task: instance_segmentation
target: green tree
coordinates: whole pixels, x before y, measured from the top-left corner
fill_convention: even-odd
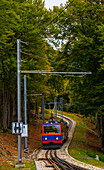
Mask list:
[[[62,64],[68,64],[63,66],[63,70],[68,71],[91,71],[93,75],[88,75],[83,77],[79,79],[79,77],[70,78],[69,77],[70,100],[71,102],[76,104],[78,109],[76,110],[86,115],[91,114],[95,114],[98,108],[102,103],[103,105],[103,84],[102,77],[104,77],[104,72],[100,70],[100,63],[99,63],[103,57],[103,39],[101,39],[102,31],[98,29],[103,23],[104,22],[103,15],[104,8],[103,3],[99,3],[99,1],[88,1],[75,0],[71,2],[68,1],[66,10],[63,11],[62,15],[59,16],[58,21],[54,24],[53,25],[53,35],[58,39],[65,39],[68,41],[67,42],[63,47],[61,51],[61,55],[64,61],[64,63]],[[57,13],[59,13],[63,8],[62,6],[61,8],[57,8]],[[54,13],[56,12],[54,8]],[[57,24],[57,29],[56,27]]]
[[[0,105],[1,111],[0,113],[2,118],[1,123],[3,121],[2,126],[5,131],[7,130],[7,126],[11,126],[11,121],[13,120],[16,115],[17,118],[16,112],[17,108],[16,107],[17,100],[16,99],[17,93],[16,95],[17,89],[16,81],[17,71],[17,46],[17,39],[21,39],[23,41],[29,42],[29,46],[28,47],[21,43],[21,58],[24,62],[21,62],[22,70],[25,69],[43,70],[48,68],[50,67],[50,63],[48,61],[48,54],[43,55],[47,49],[46,50],[47,45],[47,41],[44,39],[44,35],[47,31],[46,25],[49,21],[51,17],[51,13],[48,12],[44,6],[44,3],[40,0],[36,1],[34,0],[33,5],[30,0],[28,1],[23,0],[21,1],[15,1],[11,0],[9,1],[5,0],[1,0],[0,3],[0,22],[1,20],[0,29],[0,83],[0,101],[2,101],[3,97],[3,101]],[[36,78],[40,80],[40,82],[35,80],[33,85],[29,84],[28,88],[32,88],[34,86],[36,92],[38,91],[41,92],[44,86],[46,79],[42,79],[38,74],[38,76],[34,75],[31,75],[30,78],[36,80]],[[22,92],[23,90],[23,75],[21,80],[22,84]]]

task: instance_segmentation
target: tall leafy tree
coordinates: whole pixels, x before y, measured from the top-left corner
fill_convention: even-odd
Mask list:
[[[89,75],[82,77],[84,78],[75,77],[70,79],[70,101],[75,103],[76,104],[78,109],[82,113],[87,115],[91,113],[95,114],[96,111],[99,106],[103,103],[103,99],[102,78],[104,75],[103,71],[99,70],[100,69],[100,65],[99,61],[103,58],[103,40],[101,40],[101,31],[99,31],[99,25],[100,27],[103,23],[103,15],[104,7],[102,2],[96,1],[91,1],[89,0],[85,1],[77,0],[79,1],[73,0],[75,1],[68,1],[67,4],[66,8],[63,12],[59,17],[57,22],[53,25],[53,35],[58,39],[65,39],[68,41],[67,42],[63,47],[61,55],[64,61],[65,62],[63,63],[68,65],[66,66],[63,65],[63,70],[72,71],[91,71],[93,75]],[[57,15],[62,9],[63,11],[63,7],[59,8],[57,8]],[[56,13],[56,11],[54,8],[54,13]],[[57,24],[57,29],[56,27]]]
[[[21,39],[23,41],[29,42],[29,46],[28,47],[21,43],[21,58],[22,62],[21,63],[22,69],[38,69],[42,70],[46,69],[50,67],[50,63],[48,61],[48,54],[44,54],[46,50],[47,44],[46,40],[44,38],[44,33],[47,32],[46,23],[48,23],[50,18],[51,18],[51,13],[48,12],[44,6],[44,3],[40,0],[34,0],[33,5],[30,0],[26,1],[25,0],[17,1],[10,0],[10,1],[5,0],[1,0],[0,3],[0,22],[1,20],[0,29],[0,83],[0,88],[3,92],[0,92],[0,96],[1,105],[0,103],[1,110],[0,114],[2,115],[2,119],[1,122],[3,122],[3,129],[7,131],[7,126],[10,126],[10,122],[15,115],[16,111],[16,102],[17,104],[16,97],[17,85],[16,81],[17,71],[16,64],[17,66],[17,39]],[[28,78],[35,79],[40,79],[40,83],[39,81],[34,81],[33,85],[30,85],[30,83],[28,88],[32,88],[34,86],[36,90],[37,88],[39,89],[34,91],[37,92],[43,91],[41,87],[47,79],[43,79],[38,75],[39,76],[33,75],[32,75]],[[22,82],[23,82],[23,75],[22,77]],[[22,87],[23,87],[23,83],[22,83]],[[3,97],[3,101],[2,103],[2,99]]]

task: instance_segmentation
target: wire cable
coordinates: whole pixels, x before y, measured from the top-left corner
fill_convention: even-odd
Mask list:
[[[45,30],[46,28],[48,26],[52,23],[65,11],[70,5],[70,4],[74,2],[74,0],[71,2],[65,7],[64,8],[61,12],[48,23],[48,25],[45,25],[47,26],[43,28],[42,30]],[[37,34],[36,36],[40,35],[41,34]],[[47,33],[43,33],[43,35],[45,34]]]
[[[51,20],[47,26],[48,26],[61,15],[65,10],[66,9],[67,9],[74,0],[66,6],[56,17]]]
[[[49,62],[54,62],[52,63],[63,65],[68,67],[75,68],[79,70],[86,71],[82,69],[74,66],[73,67],[71,63],[71,65],[64,64],[66,63],[58,62],[54,61],[50,59],[47,59]],[[20,52],[24,54],[38,58],[45,60],[46,60],[45,58],[35,55],[24,52],[21,50]]]
[[[69,4],[65,6],[63,10],[54,18],[49,22],[47,26],[43,28],[42,30],[45,30],[46,28],[48,26],[52,23],[65,11],[70,5],[70,4],[74,2],[74,0],[71,2],[69,2]],[[64,65],[69,67],[78,69],[84,71],[83,69],[76,67],[75,67],[71,65],[70,66],[66,64],[59,62],[58,62],[48,59],[48,61],[58,64]],[[22,51],[20,52],[27,55],[31,55],[37,57],[35,58],[40,58],[44,60],[46,60],[46,59],[39,56],[36,56],[32,54],[26,53]],[[36,36],[40,35],[40,33],[36,35]],[[41,48],[43,49],[45,46],[45,45]],[[47,33],[43,33],[43,35],[45,34]]]

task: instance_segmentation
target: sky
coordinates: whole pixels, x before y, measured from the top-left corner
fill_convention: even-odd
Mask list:
[[[49,8],[53,9],[53,6],[58,6],[62,3],[64,6],[66,2],[66,0],[45,0],[45,6],[48,10]]]
[[[49,9],[53,9],[53,6],[60,6],[61,2],[64,6],[67,0],[44,0],[45,2],[45,6],[47,9],[51,8]],[[54,49],[57,49],[61,47],[61,39],[60,42],[59,47],[56,48],[53,44],[49,42],[49,39],[48,42]],[[54,41],[55,41],[55,40],[54,39]]]

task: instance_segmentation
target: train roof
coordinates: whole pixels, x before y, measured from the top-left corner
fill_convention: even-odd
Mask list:
[[[62,122],[47,122],[41,125],[59,125],[68,123],[64,121]]]

